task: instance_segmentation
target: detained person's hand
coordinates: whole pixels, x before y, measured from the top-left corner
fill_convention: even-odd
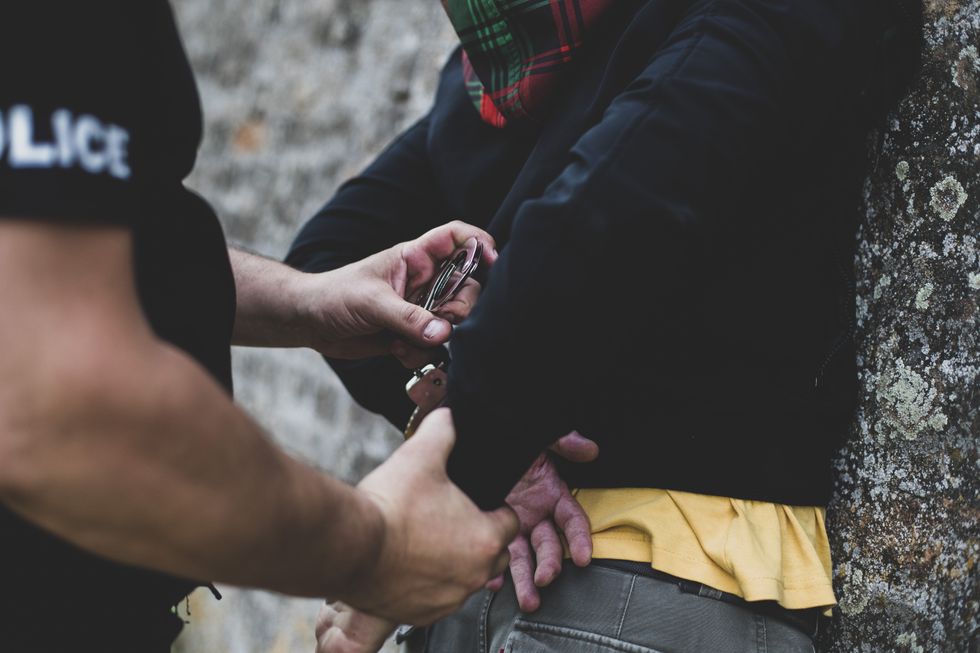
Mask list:
[[[425,419],[414,436],[404,444],[383,464],[365,478],[357,487],[376,502],[384,518],[385,533],[378,561],[358,584],[358,590],[340,598],[357,609],[398,623],[426,625],[455,611],[466,598],[506,569],[509,557],[506,548],[518,532],[517,519],[510,508],[504,507],[492,512],[483,512],[448,479],[446,463],[455,441],[455,431],[449,409],[438,409]]]
[[[542,452],[505,500],[518,516],[520,523],[520,533],[509,546],[511,573],[519,606],[523,612],[532,612],[540,608],[540,595],[538,589],[549,585],[561,572],[563,548],[559,533],[563,533],[573,562],[580,567],[591,563],[592,547],[590,523],[587,516],[558,473],[551,456],[559,455],[573,462],[583,463],[593,461],[598,455],[598,445],[574,431],[551,446],[552,453]],[[489,583],[490,589],[499,590],[503,583],[502,576]]]
[[[432,230],[415,240],[403,243],[358,262],[330,272],[306,276],[303,295],[305,302],[300,310],[309,326],[311,346],[327,356],[338,358],[360,358],[392,353],[408,367],[419,367],[430,359],[428,350],[449,340],[453,325],[466,318],[481,289],[475,280],[468,280],[455,297],[434,315],[412,302],[435,277],[442,262],[472,237],[483,244],[483,265],[491,265],[497,258],[492,237],[480,229],[457,221]]]

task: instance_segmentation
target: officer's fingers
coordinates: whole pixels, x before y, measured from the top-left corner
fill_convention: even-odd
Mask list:
[[[453,330],[449,322],[432,314],[421,307],[401,298],[393,289],[379,294],[369,309],[371,321],[378,327],[389,331],[417,346],[424,347],[432,347],[442,344],[448,340]]]
[[[382,647],[384,642],[395,628],[396,624],[375,616],[347,607],[335,621],[334,628],[342,630],[352,653],[374,653]]]
[[[495,533],[502,545],[511,542],[518,535],[520,524],[516,514],[509,506],[504,506],[488,514],[494,525]]]
[[[455,430],[450,411],[446,408],[441,408],[432,412],[423,420],[414,436],[401,446],[400,451],[416,457],[420,464],[436,469],[442,476],[446,476],[446,466],[451,452],[455,443]],[[496,526],[495,520],[492,525]]]
[[[555,522],[565,536],[573,562],[578,566],[583,567],[590,563],[593,553],[590,522],[587,515],[578,502],[568,491],[566,487],[556,505],[555,512]]]
[[[426,348],[419,348],[401,339],[396,339],[391,342],[389,351],[402,365],[408,369],[417,369],[433,361],[435,357],[432,349]]]
[[[478,299],[481,289],[481,285],[476,281],[472,279],[468,279],[458,291],[453,299],[438,309],[437,315],[446,319],[454,324],[458,324],[465,320],[470,314]]]
[[[492,592],[497,592],[501,590],[504,584],[504,574],[500,574],[495,577],[486,583],[485,588]]]
[[[338,615],[338,611],[330,603],[324,603],[321,608],[317,618],[315,633],[317,640],[321,639],[324,635],[333,625]]]
[[[537,565],[534,576],[534,582],[537,587],[544,587],[548,585],[560,574],[563,552],[560,539],[551,521],[546,519],[535,526],[531,533],[530,541],[535,553]]]
[[[526,537],[520,536],[511,543],[509,550],[511,555],[510,564],[510,569],[516,596],[520,609],[524,612],[534,612],[540,605],[540,596],[533,580],[534,574],[533,570],[534,566],[530,545]]]
[[[492,264],[496,258],[494,239],[486,231],[460,221],[454,221],[431,230],[415,240],[405,244],[403,251],[403,256],[411,271],[415,267],[424,267],[425,262],[422,257],[433,263],[437,264],[451,255],[459,248],[464,246],[472,237],[482,244],[484,253],[481,263]]]
[[[491,575],[493,579],[502,578],[502,574],[508,569],[510,562],[510,555],[509,550],[505,550],[499,555],[497,557],[492,569]]]
[[[333,626],[318,637],[316,653],[373,653],[375,652],[364,647],[359,643],[350,639],[348,634],[341,628],[337,626]]]

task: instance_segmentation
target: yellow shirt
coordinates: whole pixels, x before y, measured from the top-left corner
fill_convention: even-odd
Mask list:
[[[592,522],[594,558],[649,562],[654,569],[740,596],[749,601],[773,600],[789,610],[836,605],[832,584],[830,552],[825,526],[825,513],[822,508],[789,506],[770,503],[655,489],[580,489],[574,493]]]

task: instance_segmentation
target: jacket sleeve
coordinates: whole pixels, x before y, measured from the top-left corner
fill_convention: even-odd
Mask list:
[[[556,439],[588,421],[588,413],[604,393],[616,392],[617,366],[628,365],[641,351],[646,364],[656,364],[656,351],[671,347],[671,329],[683,329],[683,319],[662,319],[665,307],[683,306],[686,298],[712,284],[703,277],[709,242],[770,227],[732,210],[748,194],[766,192],[766,172],[777,170],[788,146],[802,151],[849,91],[844,43],[855,35],[848,2],[802,3],[748,1],[703,3],[679,23],[668,41],[569,152],[564,169],[542,195],[517,207],[512,232],[471,317],[454,333],[449,389],[458,440],[450,461],[450,476],[483,508],[497,507],[537,454]]]
[[[287,264],[307,272],[323,272],[341,267],[399,243],[413,238],[445,221],[447,212],[435,183],[426,148],[429,120],[427,116],[410,128],[396,140],[363,172],[343,185],[332,199],[306,223],[297,236],[286,259]],[[355,361],[327,359],[356,401],[369,410],[382,414],[399,428],[404,426],[414,407],[405,394],[404,385],[411,374],[394,357],[387,356]]]

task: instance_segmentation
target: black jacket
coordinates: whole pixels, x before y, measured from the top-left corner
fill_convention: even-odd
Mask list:
[[[908,59],[881,54],[883,35],[894,25],[893,2],[858,0],[627,0],[603,21],[546,125],[495,129],[482,123],[464,91],[458,52],[448,60],[432,112],[393,143],[363,174],[345,184],[300,233],[287,261],[308,271],[335,268],[456,217],[489,228],[502,250],[475,311],[454,335],[449,389],[459,440],[450,463],[452,477],[484,507],[495,506],[545,445],[574,428],[600,443],[598,462],[564,470],[571,485],[583,487],[656,487],[801,505],[826,504],[830,489],[830,459],[850,419],[856,387],[851,330],[853,306],[851,265],[867,119],[883,102],[869,91],[869,81],[895,78]],[[403,426],[411,408],[402,388],[409,374],[390,358],[333,364],[356,400]]]

